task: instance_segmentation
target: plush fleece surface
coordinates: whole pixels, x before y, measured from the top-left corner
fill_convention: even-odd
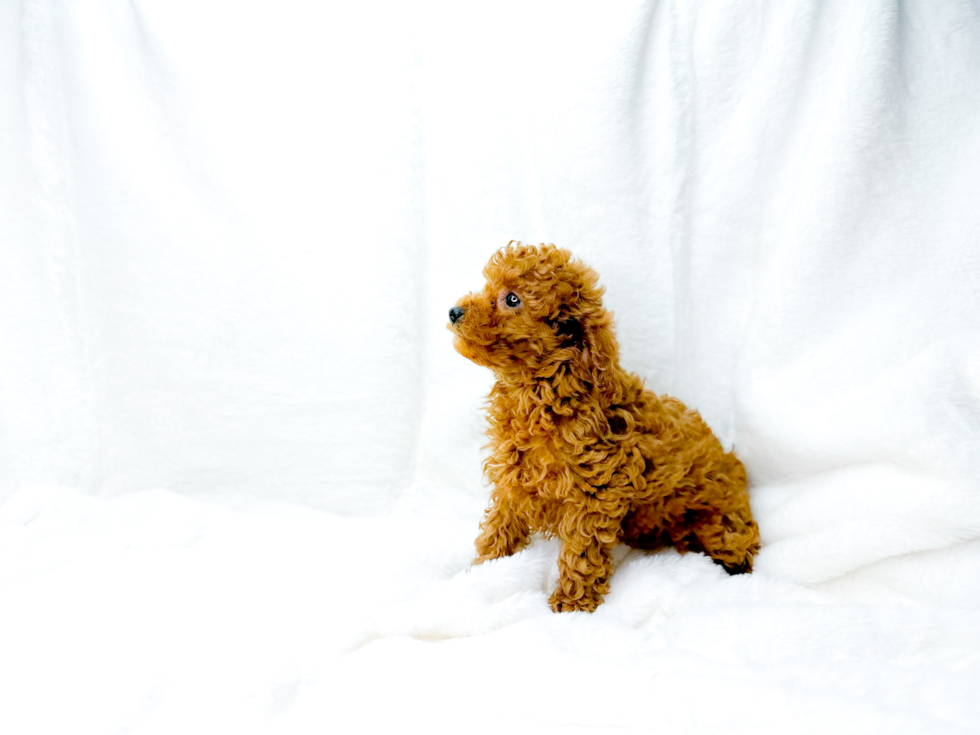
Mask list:
[[[473,525],[462,521],[353,519],[287,506],[264,506],[238,511],[153,490],[105,501],[63,489],[37,488],[19,493],[0,510],[0,581],[5,597],[0,643],[0,710],[6,731],[19,733],[214,732],[268,733],[375,732],[412,726],[432,732],[702,732],[976,732],[979,635],[976,596],[944,593],[976,580],[977,543],[866,570],[859,595],[845,582],[823,588],[798,584],[761,571],[732,578],[702,555],[649,554],[619,548],[611,592],[595,613],[553,614],[546,601],[557,579],[557,543],[540,541],[514,556],[471,567]]]
[[[980,401],[980,16],[971,0],[715,2],[634,0],[603,7],[552,2],[249,5],[218,0],[61,3],[30,0],[0,6],[0,733],[351,732],[426,726],[430,732],[975,732],[980,730]],[[610,592],[596,613],[552,614],[546,601],[557,579],[557,545],[538,538],[516,556],[469,566],[489,490],[480,472],[489,372],[456,355],[444,325],[458,296],[481,287],[480,268],[510,239],[564,246],[595,268],[616,321],[622,367],[694,409],[744,464],[762,545],[752,574],[730,577],[702,555],[616,550]]]

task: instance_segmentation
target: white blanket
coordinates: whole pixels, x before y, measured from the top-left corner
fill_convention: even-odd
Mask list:
[[[0,733],[355,732],[423,726],[434,732],[980,732],[980,176],[980,19],[971,1],[729,2],[538,3],[249,6],[225,1],[68,4],[31,0],[0,6]],[[493,250],[514,238],[567,246],[600,272],[628,368],[697,409],[746,465],[763,544],[754,574],[730,578],[702,556],[619,551],[609,598],[594,615],[549,612],[558,542],[539,539],[518,555],[471,569],[472,545],[488,490],[481,477],[482,403],[492,376],[454,353],[444,327],[449,306],[481,282],[480,269]]]

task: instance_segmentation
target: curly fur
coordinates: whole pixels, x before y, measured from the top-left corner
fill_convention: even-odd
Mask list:
[[[553,611],[595,610],[609,589],[612,549],[619,541],[642,550],[673,546],[680,550],[704,552],[731,573],[749,572],[759,545],[758,528],[751,514],[743,464],[731,453],[727,453],[696,411],[687,409],[679,400],[646,391],[640,378],[621,369],[611,315],[603,307],[597,273],[554,245],[527,246],[512,242],[492,256],[485,268],[486,288],[461,299],[450,313],[455,348],[463,356],[494,371],[496,380],[488,399],[490,454],[483,467],[494,488],[476,545],[476,563],[516,553],[535,532],[560,538],[559,583],[550,600]]]

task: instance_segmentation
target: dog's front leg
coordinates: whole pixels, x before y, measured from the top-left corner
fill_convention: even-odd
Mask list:
[[[475,542],[477,554],[474,564],[480,564],[485,561],[514,554],[525,546],[529,540],[529,526],[506,499],[497,498],[487,511],[481,526],[481,532]]]
[[[559,575],[558,586],[550,598],[551,609],[556,612],[577,611],[594,611],[608,591],[612,568],[611,553],[617,542],[618,521],[602,513],[584,511],[567,515],[558,531],[562,544],[558,559]]]

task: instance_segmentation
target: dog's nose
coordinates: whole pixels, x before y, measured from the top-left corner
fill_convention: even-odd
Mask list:
[[[449,310],[449,317],[450,321],[454,324],[461,320],[464,314],[464,310],[460,306],[455,306]]]

